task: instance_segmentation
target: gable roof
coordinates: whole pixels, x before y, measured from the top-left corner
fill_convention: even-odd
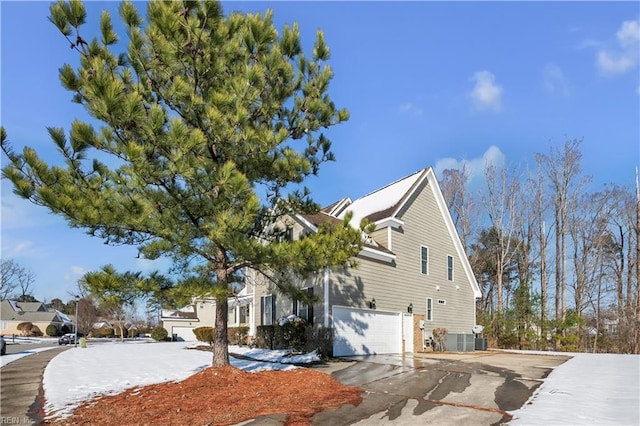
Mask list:
[[[481,292],[464,249],[439,186],[435,173],[431,167],[427,167],[370,193],[356,200],[349,204],[345,202],[346,198],[331,206],[331,210],[335,211],[338,204],[342,203],[343,207],[337,217],[343,219],[348,211],[353,211],[352,226],[358,226],[361,220],[366,218],[370,222],[375,223],[383,227],[388,226],[393,223],[400,224],[402,223],[397,216],[408,201],[425,180],[434,197],[442,219],[452,240],[466,276],[472,288],[475,297],[481,297]],[[376,247],[379,251],[382,247]]]
[[[337,217],[343,220],[349,210],[353,212],[352,225],[359,226],[361,220],[365,218],[374,223],[381,219],[389,217],[396,211],[399,204],[409,196],[412,191],[422,179],[429,169],[423,169],[372,192],[354,201],[350,204],[344,207]]]

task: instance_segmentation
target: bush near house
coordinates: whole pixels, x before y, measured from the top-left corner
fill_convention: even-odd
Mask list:
[[[442,352],[446,351],[445,342],[448,332],[446,328],[434,328],[432,332],[435,343],[437,344],[441,352]]]
[[[247,343],[247,339],[249,331],[249,327],[245,326],[241,326],[239,327],[228,327],[227,332],[228,342],[233,345],[243,345]]]
[[[214,328],[206,326],[204,327],[196,327],[193,331],[198,341],[209,343],[211,345],[213,345],[214,337]]]
[[[43,335],[42,331],[39,328],[39,327],[30,322],[24,322],[19,324],[18,324],[17,328],[20,332],[21,330],[21,335],[25,337],[39,337]]]
[[[93,337],[104,338],[112,337],[114,336],[114,332],[113,328],[105,326],[92,330],[91,334]]]
[[[333,332],[331,328],[322,327],[306,326],[306,341],[305,352],[310,352],[317,350],[320,356],[325,357],[331,357],[333,354]]]
[[[49,324],[46,328],[45,332],[46,332],[47,335],[51,337],[55,337],[60,335],[60,333],[57,327],[53,324]]]
[[[168,336],[168,333],[166,329],[159,325],[158,324],[151,332],[151,337],[156,341],[162,341],[167,340]]]
[[[73,332],[73,327],[69,326],[71,325],[64,324],[61,328],[60,333],[61,335]]]
[[[306,349],[307,335],[310,334],[307,330],[309,327],[303,319],[297,317],[294,319],[281,321],[281,323],[273,325],[261,326],[257,326],[256,338],[255,342],[257,347],[269,349],[290,349],[294,351],[302,351]]]

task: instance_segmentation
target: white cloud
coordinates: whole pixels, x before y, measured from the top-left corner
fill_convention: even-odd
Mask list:
[[[552,95],[569,96],[571,92],[570,85],[561,68],[555,64],[549,63],[543,68],[543,83],[546,91]]]
[[[3,236],[2,252],[2,258],[5,259],[23,256],[27,256],[31,255],[35,253],[34,242],[27,240],[23,240],[14,242],[12,241],[7,241],[6,236]]]
[[[410,114],[416,116],[422,116],[424,110],[420,107],[411,102],[404,103],[406,104],[401,105],[399,109],[401,113]]]
[[[76,281],[81,278],[84,274],[88,272],[84,267],[72,265],[69,270],[65,273],[64,278],[67,281]]]
[[[459,160],[451,157],[440,159],[436,161],[434,168],[436,175],[440,177],[442,176],[442,171],[448,169],[453,169],[462,170],[464,167],[469,176],[469,182],[478,179],[483,179],[484,174],[484,170],[487,165],[492,165],[499,169],[505,166],[506,162],[506,157],[497,146],[492,145],[481,155],[483,156],[468,160],[464,159]]]
[[[640,29],[638,21],[624,21],[616,34],[617,46],[612,49],[600,49],[597,53],[596,58],[597,66],[603,73],[612,75],[615,74],[621,74],[633,69],[638,65],[638,50],[640,46]]]
[[[495,83],[495,76],[491,73],[487,71],[480,71],[475,73],[471,80],[475,82],[475,86],[469,95],[476,107],[480,109],[490,109],[496,111],[501,111],[501,100],[503,92],[503,88]]]

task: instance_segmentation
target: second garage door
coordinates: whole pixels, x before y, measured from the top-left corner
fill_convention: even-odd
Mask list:
[[[178,341],[197,341],[196,337],[193,331],[195,327],[181,326],[172,326],[172,335],[175,335]]]
[[[334,338],[333,345],[333,356],[368,355],[379,354],[402,353],[402,318],[400,313],[386,312],[337,306],[332,306]]]

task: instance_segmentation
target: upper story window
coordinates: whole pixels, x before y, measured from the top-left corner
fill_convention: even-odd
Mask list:
[[[421,265],[421,274],[428,275],[428,247],[422,246],[420,247]]]
[[[454,260],[453,256],[449,255],[447,257],[447,278],[450,282],[454,280]]]
[[[432,298],[427,298],[426,301],[426,320],[428,321],[432,321],[433,319],[433,302]]]

